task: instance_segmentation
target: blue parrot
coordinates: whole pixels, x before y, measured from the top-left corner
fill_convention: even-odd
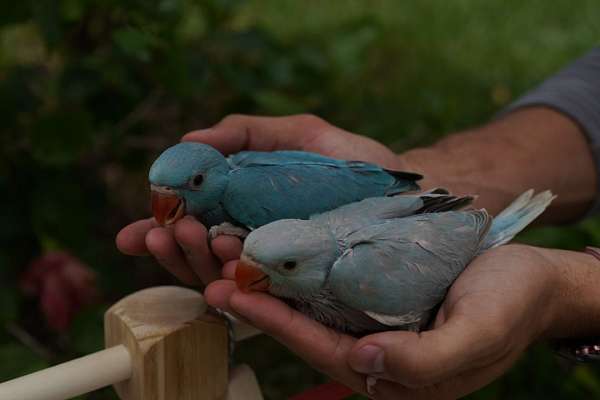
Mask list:
[[[303,218],[369,197],[388,196],[420,189],[416,182],[423,176],[412,173],[387,170],[367,162],[337,160],[313,153],[297,151],[284,151],[266,152],[244,151],[226,158],[214,148],[205,144],[186,142],[168,148],[154,162],[149,172],[149,180],[151,185],[153,214],[158,222],[164,225],[172,224],[186,214],[192,214],[209,227],[225,223],[252,229],[276,220],[286,218]]]
[[[419,330],[424,328],[450,286],[474,257],[486,250],[506,243],[544,211],[555,197],[548,191],[535,195],[531,189],[520,196],[494,219],[484,210],[460,210],[472,199],[455,197],[441,193],[365,199],[312,217],[308,220],[290,219],[273,222],[251,232],[246,239],[236,273],[237,286],[243,290],[262,290],[288,301],[293,307],[330,327],[355,335],[394,329]]]

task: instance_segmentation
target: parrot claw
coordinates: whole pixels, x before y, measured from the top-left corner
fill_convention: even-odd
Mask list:
[[[208,236],[211,241],[217,237],[221,235],[227,235],[239,237],[240,239],[244,239],[249,234],[249,230],[232,224],[227,222],[224,222],[220,224],[213,226],[209,229]]]
[[[367,393],[372,396],[373,395],[375,394],[375,386],[377,383],[377,378],[373,376],[367,376],[366,381],[366,385]]]

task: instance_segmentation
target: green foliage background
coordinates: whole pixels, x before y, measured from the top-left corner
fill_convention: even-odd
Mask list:
[[[0,233],[0,381],[102,348],[102,313],[114,300],[141,287],[173,281],[150,260],[120,256],[113,245],[114,234],[128,221],[148,215],[145,175],[150,162],[161,150],[192,128],[207,127],[229,113],[269,114],[314,113],[346,129],[373,137],[399,150],[428,144],[445,134],[485,122],[505,104],[572,59],[598,44],[600,5],[594,0],[521,1],[435,0],[312,1],[160,0],[24,0],[4,4],[0,17],[0,218],[3,228]],[[81,312],[68,334],[56,336],[46,328],[33,300],[22,297],[17,288],[17,278],[31,259],[50,249],[68,249],[98,271],[105,296],[103,304]],[[470,397],[474,399],[585,398],[600,397],[600,371],[593,367],[562,368],[544,346],[532,349],[507,376]],[[255,367],[268,399],[279,399],[325,380],[269,338],[255,338],[241,347],[237,357]],[[600,225],[593,219],[572,227],[533,229],[522,238],[534,244],[575,249],[600,242]],[[112,391],[108,389],[88,395],[85,399],[116,399]]]

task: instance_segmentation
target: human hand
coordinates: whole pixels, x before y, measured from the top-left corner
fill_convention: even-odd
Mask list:
[[[353,159],[373,162],[391,169],[410,169],[403,164],[401,159],[385,146],[371,139],[348,132],[334,126],[317,117],[309,115],[300,115],[284,117],[258,117],[238,115],[230,115],[211,128],[188,133],[181,140],[186,141],[197,141],[211,145],[226,155],[244,150],[270,151],[277,150],[301,150],[314,152],[340,159]],[[208,283],[220,277],[221,264],[238,257],[241,251],[241,243],[236,237],[220,236],[209,244],[206,228],[192,217],[188,216],[170,227],[160,227],[153,218],[137,221],[127,226],[120,231],[116,239],[117,246],[123,253],[136,256],[151,255],[163,266],[186,284]]]
[[[577,309],[564,300],[578,296],[575,292],[568,296],[563,282],[570,281],[565,270],[554,263],[569,258],[581,266],[579,257],[585,258],[584,262],[589,262],[590,256],[578,253],[536,248],[522,245],[506,245],[486,252],[474,260],[453,284],[436,317],[431,330],[420,332],[393,331],[374,334],[358,339],[334,331],[312,320],[273,297],[262,293],[242,293],[232,280],[219,280],[206,287],[205,298],[209,304],[237,314],[276,339],[306,360],[309,364],[359,392],[367,394],[366,376],[377,377],[370,396],[377,399],[451,399],[463,396],[484,386],[504,373],[519,357],[530,344],[540,338],[557,334],[557,326],[573,324],[561,322],[561,315],[571,314]],[[224,269],[224,277],[233,279],[236,262],[228,262]],[[559,312],[567,303],[572,312]],[[575,268],[583,273],[588,273],[582,268]]]

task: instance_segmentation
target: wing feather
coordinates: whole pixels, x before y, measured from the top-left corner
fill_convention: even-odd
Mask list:
[[[362,162],[350,162],[332,159],[311,153],[286,151],[273,153],[243,152],[231,157],[229,162],[235,167],[229,174],[229,182],[223,198],[223,204],[227,212],[238,222],[252,228],[260,226],[278,219],[291,218],[305,219],[315,214],[331,210],[343,205],[371,197],[386,196],[391,190],[394,194],[402,184],[405,191],[416,188],[414,181],[400,181],[376,165]]]
[[[365,312],[381,323],[400,321],[407,318],[418,319],[418,315],[426,315],[442,300],[448,288],[476,254],[490,224],[490,216],[483,210],[417,215],[372,226],[355,233],[355,245],[343,254],[334,265],[329,276],[328,285],[337,298],[352,307]]]

